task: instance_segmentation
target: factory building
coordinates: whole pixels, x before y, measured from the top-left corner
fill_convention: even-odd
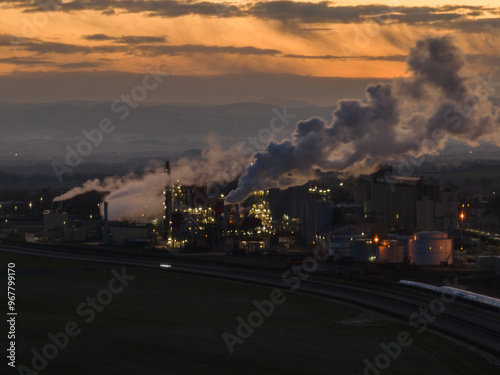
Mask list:
[[[311,191],[311,187],[309,183],[301,186],[292,187],[282,190],[275,188],[269,190],[269,194],[270,208],[275,218],[280,218],[285,217],[297,219],[301,218],[303,204],[309,199]]]
[[[309,199],[302,205],[301,226],[301,231],[302,241],[307,244],[315,244],[316,235],[320,232],[325,232],[331,228],[333,221],[333,212],[334,204],[329,198],[330,189],[321,189],[314,185],[309,186]]]
[[[334,223],[337,224],[349,223],[352,224],[361,222],[363,219],[363,214],[364,214],[362,206],[358,204],[350,202],[344,202],[335,205],[334,210]]]
[[[268,199],[269,191],[268,190],[264,191],[257,191],[253,193],[253,197],[250,198],[251,204],[247,217],[255,218],[260,221],[260,225],[256,226],[257,232],[259,234],[268,234],[272,232],[272,216]]]
[[[110,231],[113,245],[117,246],[138,247],[142,247],[150,242],[150,229],[148,225],[142,224],[132,224],[121,222],[113,222],[110,226]]]
[[[500,272],[500,256],[478,256],[476,259],[476,268],[478,272]]]
[[[371,218],[385,230],[402,229],[408,229],[413,231],[436,230],[448,230],[457,227],[458,219],[456,193],[449,190],[443,190],[437,181],[420,177],[407,177],[392,175],[392,166],[382,166],[379,171],[369,176],[363,176],[359,178],[352,190],[354,202],[363,207],[364,216],[365,220]]]
[[[272,216],[268,199],[269,191],[256,191],[241,204],[225,205],[224,194],[220,193],[216,196],[210,196],[208,186],[188,186],[170,180],[170,164],[166,161],[165,170],[169,177],[168,182],[164,192],[162,236],[167,246],[176,248],[192,246],[218,250],[230,248],[237,248],[254,249],[257,242],[260,249],[262,244],[269,245],[269,238],[272,234]]]
[[[328,253],[333,260],[364,261],[375,261],[376,249],[379,240],[373,233],[373,228],[369,225],[356,225],[354,226],[338,226],[333,230],[329,236],[328,247]]]
[[[69,228],[65,229],[64,234],[64,241],[67,242],[83,242],[87,241],[87,233],[85,229],[86,228]]]
[[[264,252],[271,246],[271,238],[275,233],[273,229],[272,215],[268,198],[269,194],[269,190],[256,191],[240,204],[228,205],[224,205],[223,223],[224,235],[225,238],[224,249],[227,253],[238,254],[246,254]]]
[[[167,241],[168,246],[175,247],[185,247],[188,243],[198,246],[206,246],[208,239],[207,231],[215,226],[217,219],[217,205],[219,198],[211,199],[208,198],[207,187],[187,186],[176,183],[165,189],[164,218],[164,231],[163,236]]]
[[[65,235],[65,229],[68,228],[68,214],[65,212],[47,210],[43,212],[43,219],[44,235],[45,239],[51,241],[64,239]]]

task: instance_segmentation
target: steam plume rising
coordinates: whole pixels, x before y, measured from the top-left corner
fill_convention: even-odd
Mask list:
[[[246,157],[237,151],[237,145],[224,150],[218,143],[212,134],[207,140],[208,146],[202,153],[201,159],[194,159],[182,158],[172,164],[172,171],[169,177],[165,172],[163,166],[157,163],[151,165],[140,175],[132,173],[122,177],[108,177],[102,180],[95,179],[85,182],[81,187],[77,187],[54,199],[54,201],[66,200],[87,192],[96,191],[106,193],[103,199],[109,203],[109,219],[114,220],[122,219],[135,220],[144,220],[162,217],[162,204],[164,197],[163,192],[166,184],[179,183],[186,185],[208,186],[212,184],[224,184],[237,178],[243,171],[248,164]]]
[[[474,145],[480,140],[491,140],[500,145],[499,127],[500,123],[500,111],[494,112],[491,104],[484,95],[480,96],[470,90],[460,72],[464,64],[463,55],[449,36],[426,38],[418,41],[410,51],[407,63],[412,76],[395,80],[392,85],[380,83],[368,86],[366,101],[344,100],[338,102],[338,108],[333,114],[333,120],[329,125],[324,119],[316,117],[299,122],[290,138],[279,143],[271,142],[264,151],[255,153],[253,162],[239,180],[238,187],[227,196],[226,203],[241,202],[254,191],[275,187],[284,188],[302,184],[313,178],[316,170],[325,171],[341,171],[350,174],[357,174],[371,170],[373,165],[404,154],[419,156],[424,153],[440,151],[448,138],[460,139]]]

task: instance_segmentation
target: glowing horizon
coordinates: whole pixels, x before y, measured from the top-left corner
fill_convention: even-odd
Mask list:
[[[415,40],[426,34],[453,34],[466,54],[495,58],[491,51],[500,38],[500,10],[473,0],[455,1],[450,5],[441,5],[436,1],[421,1],[417,7],[408,0],[380,3],[354,0],[341,3],[313,1],[289,1],[287,6],[272,1],[231,3],[233,8],[218,7],[215,0],[209,7],[194,7],[199,3],[175,2],[179,6],[171,9],[159,0],[157,8],[151,8],[151,2],[134,2],[134,8],[119,7],[111,10],[97,7],[80,10],[69,8],[73,2],[64,2],[59,10],[54,12],[41,12],[18,1],[8,1],[1,6],[4,21],[0,27],[0,75],[8,75],[24,72],[84,71],[88,72],[111,71],[134,73],[141,72],[148,65],[161,65],[176,75],[201,76],[248,73],[292,74],[306,76],[360,78],[366,77],[389,78],[406,75],[404,57]],[[484,68],[485,62],[477,58],[474,63]],[[474,24],[478,22],[484,23],[484,31]],[[299,6],[307,6],[307,13]]]

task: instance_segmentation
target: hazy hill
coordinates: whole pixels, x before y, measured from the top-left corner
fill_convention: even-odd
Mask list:
[[[287,100],[274,98],[275,105],[263,103],[239,103],[212,106],[200,105],[149,105],[130,109],[130,114],[122,121],[118,116],[125,114],[121,106],[117,114],[113,112],[109,103],[71,101],[41,104],[0,104],[0,123],[1,135],[0,160],[15,162],[23,160],[58,160],[66,156],[66,146],[76,147],[79,141],[83,139],[82,130],[90,130],[97,127],[101,119],[110,118],[117,127],[112,134],[106,135],[103,143],[89,156],[88,160],[102,161],[102,158],[118,159],[127,157],[156,155],[169,152],[178,152],[191,148],[203,148],[207,135],[211,132],[217,135],[222,142],[244,141],[250,136],[257,137],[261,129],[268,127],[271,120],[275,115],[273,109],[282,112]],[[297,121],[318,115],[331,120],[332,107],[316,107],[303,102],[291,101],[294,105],[287,106],[287,113],[297,115],[277,136],[278,140],[290,134],[293,130]]]

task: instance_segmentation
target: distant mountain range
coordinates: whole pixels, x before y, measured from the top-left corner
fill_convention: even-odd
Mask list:
[[[58,160],[66,156],[66,145],[75,148],[83,138],[82,130],[90,131],[98,127],[102,118],[109,118],[117,128],[112,133],[105,135],[102,143],[93,150],[86,161],[117,161],[132,157],[146,157],[182,151],[192,148],[202,149],[205,145],[205,141],[209,133],[215,134],[220,141],[227,144],[246,140],[249,136],[258,137],[260,130],[269,126],[271,119],[277,115],[273,111],[283,112],[283,107],[287,105],[287,113],[297,115],[283,130],[275,135],[277,140],[284,138],[292,132],[297,121],[318,115],[330,120],[333,107],[317,107],[309,103],[278,98],[265,98],[262,103],[237,103],[225,105],[174,105],[170,104],[137,106],[137,108],[129,108],[130,113],[124,120],[118,119],[125,114],[124,103],[116,104],[114,112],[109,103],[81,101],[69,101],[41,104],[24,103],[20,104],[0,103],[0,126],[1,132],[0,163],[19,163],[36,160],[41,161]]]
[[[98,127],[102,118],[109,118],[117,128],[110,134],[104,134],[102,142],[87,156],[77,172],[88,173],[96,162],[101,165],[125,163],[132,167],[145,164],[148,159],[174,159],[183,156],[199,157],[209,134],[214,134],[221,144],[228,146],[238,142],[248,142],[248,137],[259,138],[259,146],[263,148],[269,131],[263,130],[270,127],[271,120],[276,117],[276,127],[281,128],[279,116],[286,105],[286,113],[296,116],[280,131],[273,133],[276,141],[286,138],[292,133],[297,122],[315,116],[331,121],[334,107],[319,107],[307,102],[276,97],[267,97],[258,102],[243,102],[224,105],[188,104],[154,104],[142,105],[130,110],[130,114],[122,121],[118,116],[124,114],[123,110],[113,112],[109,103],[86,101],[66,101],[40,104],[26,103],[0,103],[0,170],[16,168],[23,174],[21,166],[29,166],[25,172],[31,173],[34,165],[40,166],[37,171],[51,171],[50,164],[54,161],[64,161],[67,154],[67,147],[74,149],[84,139],[83,130],[89,131]],[[451,163],[461,160],[484,159],[500,159],[499,148],[485,143],[476,149],[454,140],[440,155],[425,158],[436,163]]]

